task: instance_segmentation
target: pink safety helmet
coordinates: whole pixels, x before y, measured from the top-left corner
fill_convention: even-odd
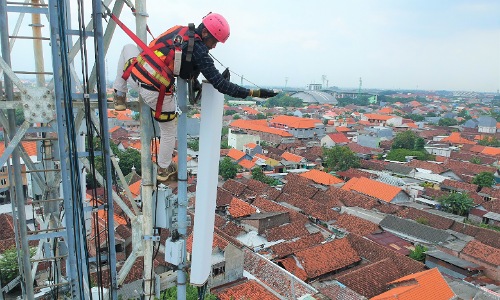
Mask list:
[[[203,18],[202,22],[210,33],[212,34],[217,41],[223,43],[229,38],[230,32],[230,28],[228,23],[225,18],[221,15],[216,13],[210,13]]]

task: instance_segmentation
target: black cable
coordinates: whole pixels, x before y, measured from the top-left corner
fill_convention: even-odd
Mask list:
[[[223,64],[216,58],[210,53],[208,54],[223,67],[228,69],[230,72],[244,80],[251,84],[260,89],[261,87],[254,83],[250,81],[241,75],[233,71],[227,67]]]

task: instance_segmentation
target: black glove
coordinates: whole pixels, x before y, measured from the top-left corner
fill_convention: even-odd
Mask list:
[[[189,101],[191,105],[194,105],[198,103],[201,97],[202,90],[202,86],[200,82],[195,78],[193,78],[188,81],[189,95]]]
[[[258,89],[256,90],[251,90],[250,96],[254,97],[263,98],[268,98],[276,96],[278,93],[268,89]]]
[[[222,74],[223,78],[227,80],[228,81],[230,81],[230,72],[228,68],[226,68],[223,72]]]

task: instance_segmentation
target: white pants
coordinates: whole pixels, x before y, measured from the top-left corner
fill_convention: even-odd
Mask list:
[[[157,91],[152,91],[142,88],[140,83],[133,80],[131,75],[127,81],[122,78],[124,66],[129,59],[138,55],[140,51],[134,44],[126,44],[123,48],[118,61],[117,75],[113,85],[113,88],[120,92],[127,93],[128,90],[127,83],[135,90],[136,90],[143,99],[145,103],[153,109],[155,109],[159,94]],[[177,129],[177,118],[173,121],[167,122],[158,122],[160,130],[160,143],[157,161],[158,165],[163,168],[167,168],[172,160],[172,156],[175,144]],[[163,112],[170,112],[176,110],[176,104],[173,95],[166,95],[163,102],[162,109]]]

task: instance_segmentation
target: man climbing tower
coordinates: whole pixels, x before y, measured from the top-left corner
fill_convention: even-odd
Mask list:
[[[149,45],[149,49],[141,51],[134,45],[125,45],[119,57],[117,75],[113,86],[115,91],[113,100],[116,111],[126,110],[126,102],[127,82],[140,94],[146,104],[151,107],[155,119],[159,122],[160,134],[160,143],[157,161],[157,181],[164,183],[175,179],[177,174],[177,165],[171,161],[175,143],[177,122],[172,122],[177,117],[173,85],[175,76],[179,76],[191,83],[194,91],[200,92],[201,86],[197,79],[200,73],[220,92],[233,97],[244,98],[249,96],[265,98],[276,96],[274,91],[266,89],[259,89],[251,90],[232,83],[228,79],[229,73],[227,69],[222,75],[214,65],[214,61],[209,54],[209,50],[215,48],[218,42],[224,43],[228,39],[230,32],[229,24],[224,17],[216,13],[208,13],[196,29],[192,23],[187,26],[174,26],[152,41]]]

